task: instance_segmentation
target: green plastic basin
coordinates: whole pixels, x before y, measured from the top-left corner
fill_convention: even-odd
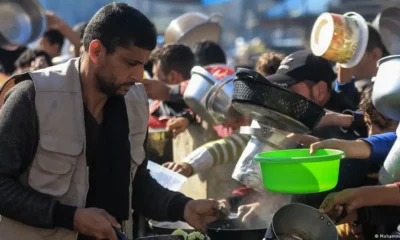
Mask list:
[[[332,189],[337,185],[339,173],[340,160],[345,157],[343,151],[328,149],[321,149],[311,156],[308,149],[292,149],[290,150],[284,150],[265,152],[257,154],[254,158],[254,160],[260,163],[263,179],[264,186],[270,191],[291,194],[300,194],[324,192]]]

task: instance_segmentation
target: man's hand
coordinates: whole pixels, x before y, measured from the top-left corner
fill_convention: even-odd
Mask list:
[[[67,26],[66,22],[55,14],[55,13],[50,11],[46,11],[45,15],[47,20],[47,28],[49,29],[60,30]]]
[[[352,81],[353,74],[351,69],[344,68],[339,65],[341,64],[337,64],[336,66],[338,79],[338,83],[342,84],[344,83],[348,83]]]
[[[184,117],[180,117],[176,118],[173,118],[168,120],[166,128],[167,131],[171,131],[173,135],[174,138],[181,133],[185,131],[188,127],[190,123],[188,119]]]
[[[347,212],[347,216],[337,224],[353,222],[357,220],[357,214],[356,209],[361,208],[361,204],[358,200],[357,193],[356,189],[345,189],[344,191],[329,194],[324,200],[320,206],[320,212],[328,215],[332,220],[336,220],[343,212],[345,208]]]
[[[170,89],[166,84],[158,80],[154,80],[146,79],[142,82],[144,86],[147,93],[148,98],[150,99],[164,101],[169,101],[170,99],[170,94],[169,96]]]
[[[261,209],[261,204],[258,202],[240,206],[238,209],[238,216],[241,220],[242,218],[242,222],[247,223],[256,217],[259,216]]]
[[[219,205],[218,201],[212,200],[190,200],[186,205],[184,211],[184,218],[187,223],[196,229],[205,232],[207,224],[217,220],[217,210]]]
[[[193,168],[190,164],[184,163],[167,162],[162,165],[162,166],[173,171],[178,173],[184,176],[188,177],[192,176],[193,172]]]
[[[327,127],[332,126],[344,127],[346,128],[350,127],[353,121],[353,115],[343,114],[327,110],[325,110],[326,112],[324,116],[321,119],[317,126],[317,128]]]
[[[84,235],[93,237],[99,240],[105,239],[114,240],[119,240],[116,234],[114,228],[121,228],[116,219],[109,214],[105,210],[94,208],[86,208],[82,209],[77,209],[75,213],[74,220],[74,230]]]

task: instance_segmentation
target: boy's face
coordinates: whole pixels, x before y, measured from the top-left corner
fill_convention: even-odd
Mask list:
[[[397,122],[393,120],[386,120],[381,117],[380,114],[375,114],[378,115],[371,118],[371,116],[365,112],[364,117],[364,121],[366,122],[368,129],[368,134],[369,136],[379,134],[390,132],[395,132],[398,126],[398,122]],[[389,121],[388,124],[385,122]]]
[[[52,59],[53,58],[56,57],[60,55],[60,45],[58,44],[52,44],[48,41],[47,37],[44,36],[40,38],[39,43],[39,49],[40,49],[48,53]]]

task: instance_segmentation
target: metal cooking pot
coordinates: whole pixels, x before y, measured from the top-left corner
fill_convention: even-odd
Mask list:
[[[215,125],[219,122],[206,110],[206,101],[208,94],[213,86],[219,82],[216,78],[205,69],[199,66],[194,66],[191,71],[191,78],[185,91],[183,97],[186,104],[197,114],[205,121],[212,125]]]
[[[184,237],[185,236],[175,235],[160,235],[158,236],[152,236],[144,237],[136,239],[137,240],[185,240]]]
[[[0,3],[0,47],[7,47],[11,45],[26,45],[36,40],[44,33],[46,26],[46,19],[44,10],[38,0],[2,0]]]
[[[150,228],[154,231],[155,234],[160,235],[167,235],[172,234],[175,230],[180,229],[186,232],[186,233],[190,233],[195,231],[191,226],[184,222],[179,221],[177,222],[159,222],[152,220],[150,220],[149,223]]]
[[[374,84],[372,96],[373,104],[380,113],[387,117],[400,122],[400,59],[400,55],[393,55],[380,59],[377,64],[378,66],[378,71],[376,76],[374,79]]]
[[[226,120],[238,118],[244,116],[234,109],[232,103],[232,98],[234,86],[233,81],[235,74],[233,74],[223,79],[212,87],[207,97],[206,102],[206,107],[208,111],[217,122],[220,123],[224,122]]]
[[[194,47],[196,43],[202,40],[211,40],[215,42],[219,41],[221,33],[221,27],[219,23],[221,16],[216,14],[212,15],[209,17],[203,14],[196,12],[190,12],[182,15],[172,21],[166,29],[164,38],[166,44],[171,43],[182,43],[186,44],[191,47]]]
[[[379,32],[382,38],[382,40],[388,51],[392,54],[400,54],[400,7],[388,7],[378,14],[372,24]]]
[[[295,203],[297,204],[288,204],[278,210],[274,215],[270,226],[267,231],[265,239],[268,240],[315,240],[338,240],[338,233],[335,224],[329,217],[324,214],[322,214],[315,208],[305,205]]]
[[[229,220],[218,220],[207,225],[207,236],[212,240],[249,240],[261,240],[264,236],[267,229],[266,224],[261,223],[256,221],[248,224],[243,224],[240,219],[231,219]]]

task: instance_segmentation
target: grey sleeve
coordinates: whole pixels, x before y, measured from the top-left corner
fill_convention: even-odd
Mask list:
[[[53,209],[57,202],[49,196],[40,193],[19,183],[19,178],[27,169],[31,163],[35,154],[38,143],[38,123],[35,105],[35,89],[32,80],[26,80],[19,83],[10,90],[6,97],[5,103],[0,111],[0,213],[1,215],[31,226],[45,228],[53,228]]]

